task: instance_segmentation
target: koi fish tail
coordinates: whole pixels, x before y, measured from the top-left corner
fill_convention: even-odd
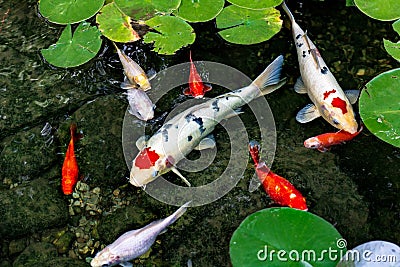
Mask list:
[[[261,90],[261,94],[264,95],[271,93],[282,86],[282,85],[286,83],[286,79],[280,79],[282,67],[284,59],[282,55],[280,55],[252,82],[252,84]]]
[[[287,6],[284,0],[281,5],[283,9],[288,16],[292,24],[295,22],[294,16],[293,15]]]
[[[76,123],[71,123],[70,128],[70,134],[72,139],[74,143],[79,140],[83,137],[82,134],[78,133],[77,132],[77,127]]]
[[[257,141],[253,140],[249,142],[249,151],[252,158],[256,166],[258,165],[259,161],[259,155],[260,145]]]
[[[178,219],[186,212],[187,208],[191,202],[192,201],[189,201],[187,202],[181,206],[181,207],[168,217],[168,225],[170,225],[176,221]]]
[[[191,63],[192,62],[191,51],[190,49],[189,53],[189,57]]]

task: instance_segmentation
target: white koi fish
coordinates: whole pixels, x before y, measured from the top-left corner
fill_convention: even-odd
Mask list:
[[[140,66],[123,52],[123,51],[118,48],[115,43],[113,43],[117,51],[120,60],[122,65],[123,65],[124,72],[126,79],[122,84],[121,82],[121,88],[124,89],[130,89],[135,88],[138,86],[141,90],[146,91],[150,89],[151,87],[149,80],[146,74]]]
[[[132,267],[133,265],[129,261],[138,257],[145,253],[152,245],[155,241],[158,235],[185,213],[190,202],[187,202],[167,218],[152,222],[144,227],[139,229],[126,232],[112,243],[96,254],[96,255],[90,263],[92,267],[114,266],[119,264],[124,267]]]
[[[211,138],[207,137],[213,130],[216,125],[223,120],[236,115],[235,110],[256,98],[272,92],[282,86],[286,81],[280,79],[280,74],[283,62],[283,56],[278,56],[250,85],[211,99],[201,104],[194,106],[175,116],[168,121],[145,143],[138,147],[142,151],[134,158],[130,174],[130,183],[136,186],[143,186],[154,180],[161,175],[171,170],[177,174],[189,187],[190,184],[179,172],[173,165],[181,160],[195,148],[200,145],[200,148],[209,148],[215,146],[215,141]]]
[[[309,104],[297,113],[296,120],[301,123],[305,123],[313,120],[321,116],[332,125],[337,128],[353,134],[357,132],[358,126],[351,104],[357,101],[359,90],[350,90],[344,93],[333,75],[329,70],[313,42],[309,39],[307,35],[296,22],[292,14],[283,1],[282,7],[289,17],[292,25],[292,31],[297,52],[301,76],[297,81],[294,88],[297,93],[307,93],[313,104]]]
[[[152,119],[154,116],[154,110],[155,106],[152,102],[148,96],[144,91],[136,89],[128,89],[126,93],[129,104],[129,107],[128,112],[133,115],[142,120],[146,121]]]

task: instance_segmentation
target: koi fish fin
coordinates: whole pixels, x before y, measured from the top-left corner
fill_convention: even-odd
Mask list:
[[[284,83],[280,79],[282,67],[284,59],[285,58],[281,55],[280,55],[270,64],[268,66],[251,84],[257,87],[261,90],[262,95],[265,95],[270,93],[281,87]]]
[[[316,63],[317,69],[322,69],[319,61],[318,56],[319,53],[317,49],[315,48],[311,49],[310,48],[310,52],[313,58],[315,63]],[[306,38],[308,44],[308,38],[306,35],[307,40]],[[310,47],[309,43],[308,46]]]
[[[173,223],[183,215],[186,211],[192,201],[189,201],[185,203],[178,209],[172,214],[165,219],[167,222],[167,226],[172,224]]]
[[[204,85],[204,93],[209,91],[212,90],[212,85],[210,84],[203,83]]]
[[[345,93],[345,94],[351,104],[352,104],[356,103],[358,99],[360,94],[360,90],[347,90],[343,92]]]
[[[306,88],[301,76],[297,79],[297,80],[294,86],[294,89],[296,93],[302,94],[306,94],[307,92],[307,88]]]
[[[301,123],[306,123],[311,121],[321,116],[318,110],[314,104],[308,104],[302,109],[298,112],[296,116],[296,120]]]
[[[187,96],[192,96],[191,92],[189,87],[188,87],[183,90],[183,94]]]
[[[129,262],[120,262],[119,265],[121,265],[123,267],[133,267],[133,264]]]
[[[128,79],[125,77],[124,81],[120,84],[120,88],[123,89],[127,90],[132,89],[136,89],[139,87],[135,84],[130,83]]]
[[[292,23],[296,21],[295,20],[293,15],[287,6],[284,0],[281,5],[283,9],[288,16],[290,20]]]
[[[136,142],[135,144],[138,149],[141,150],[144,148],[145,148],[147,142],[149,138],[149,136],[148,135],[144,135],[140,137],[139,137]]]
[[[212,149],[216,147],[216,144],[214,136],[211,134],[209,135],[208,135],[200,141],[200,143],[194,149],[201,151],[202,150],[208,149]]]
[[[317,150],[323,153],[327,152],[329,149],[329,148],[322,146],[321,146],[317,148]]]
[[[179,172],[179,170],[172,166],[171,169],[172,171],[182,179],[184,183],[188,185],[190,187],[191,185],[189,181]]]
[[[236,109],[229,113],[224,117],[225,120],[229,119],[244,113],[244,112],[239,109],[241,108],[237,109]]]

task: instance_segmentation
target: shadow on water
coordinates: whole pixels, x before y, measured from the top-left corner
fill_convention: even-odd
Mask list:
[[[123,157],[121,141],[122,123],[127,103],[118,85],[123,78],[120,63],[110,44],[104,41],[100,56],[81,67],[66,70],[51,67],[42,61],[39,50],[47,47],[57,39],[62,27],[48,24],[37,15],[36,1],[0,1],[0,57],[1,61],[0,72],[0,214],[4,214],[0,232],[1,242],[1,266],[22,266],[29,251],[47,251],[53,262],[63,255],[75,261],[76,266],[85,266],[84,260],[125,231],[143,226],[156,218],[163,218],[176,209],[160,203],[127,183],[128,171]],[[285,55],[284,75],[288,77],[288,84],[267,97],[275,119],[277,134],[276,152],[272,169],[292,182],[306,196],[310,211],[333,223],[347,241],[349,248],[370,240],[385,240],[400,244],[400,219],[399,188],[400,150],[380,141],[365,129],[355,140],[322,153],[304,148],[303,141],[308,137],[335,130],[321,118],[303,126],[294,120],[297,111],[310,102],[306,96],[297,94],[291,89],[299,74],[296,53],[286,19],[283,30],[269,41],[258,45],[240,46],[227,44],[218,37],[212,24],[195,24],[197,39],[191,47],[193,59],[219,62],[234,67],[254,79],[277,55]],[[344,1],[308,1],[301,4],[292,2],[291,6],[301,27],[306,29],[343,89],[358,89],[377,74],[398,66],[383,49],[383,38],[394,40],[395,36],[390,24],[371,20],[353,7],[346,8]],[[243,178],[233,190],[217,201],[205,206],[192,208],[163,235],[145,258],[135,261],[141,266],[185,266],[189,258],[195,266],[229,266],[229,241],[233,232],[244,218],[256,211],[272,205],[271,201],[260,189],[251,194],[247,190],[249,180],[253,174],[253,165],[249,164]],[[88,185],[72,197],[64,197],[60,190],[60,171],[69,136],[68,128],[71,121],[75,121],[85,137],[78,143],[76,152],[83,181]],[[151,47],[138,43],[119,46],[146,70],[153,69],[157,71],[188,60],[189,48],[182,49],[174,56],[161,56],[151,52]],[[218,126],[215,132],[218,150],[216,159],[211,168],[198,173],[187,173],[187,178],[195,183],[202,183],[223,169],[229,160],[229,143],[222,128]],[[168,111],[168,107],[182,101],[178,93],[169,93],[157,107],[156,116],[160,118],[148,130],[154,131],[160,126]],[[244,107],[241,117],[251,138],[259,139],[259,131],[248,108]],[[216,86],[210,93],[211,97],[226,91]],[[47,205],[52,210],[51,219],[42,216]],[[174,175],[166,174],[166,178],[174,182],[181,183]],[[40,132],[47,122],[51,126],[46,132]],[[36,215],[21,207],[34,210]]]

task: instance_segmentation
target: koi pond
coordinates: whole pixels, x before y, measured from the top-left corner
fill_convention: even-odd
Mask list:
[[[122,234],[173,214],[178,207],[161,202],[129,183],[129,168],[124,154],[129,147],[123,140],[130,132],[123,132],[126,121],[128,102],[120,83],[124,81],[123,68],[112,41],[104,39],[98,55],[83,65],[72,68],[57,68],[47,63],[41,53],[58,39],[64,27],[47,22],[38,12],[38,1],[0,0],[0,153],[0,266],[88,266],[96,254]],[[158,73],[179,64],[189,62],[189,50],[194,61],[216,62],[238,70],[253,80],[280,54],[285,58],[281,78],[287,78],[287,84],[265,96],[269,106],[261,106],[267,116],[272,112],[275,125],[269,124],[269,129],[260,129],[251,108],[246,105],[242,107],[238,116],[244,125],[249,139],[261,142],[261,158],[272,164],[271,170],[290,181],[305,198],[309,212],[322,218],[334,226],[350,249],[368,241],[379,240],[400,244],[400,149],[379,139],[366,128],[351,141],[335,146],[325,153],[303,147],[304,139],[337,130],[321,117],[303,125],[296,121],[296,113],[312,101],[306,94],[297,94],[293,88],[300,72],[290,21],[281,8],[277,7],[283,20],[282,29],[268,41],[251,45],[236,45],[227,42],[219,36],[213,21],[205,23],[190,23],[197,35],[194,43],[177,51],[174,55],[162,55],[152,51],[153,45],[140,40],[126,44],[119,43],[118,47],[148,72]],[[261,187],[249,193],[249,184],[255,174],[254,164],[247,151],[244,173],[227,179],[225,187],[233,188],[220,198],[207,204],[191,207],[161,235],[144,255],[131,261],[136,266],[232,266],[230,255],[230,242],[232,235],[246,217],[260,210],[279,207]],[[391,23],[371,19],[354,7],[346,7],[345,1],[288,1],[289,6],[298,23],[318,48],[321,55],[343,89],[363,89],[366,83],[379,74],[398,67],[399,63],[384,50],[383,38],[394,41],[400,40]],[[221,124],[213,131],[217,150],[208,168],[194,171],[181,165],[183,174],[194,187],[210,183],[222,174],[234,154],[230,142],[231,136]],[[169,91],[157,101],[153,119],[133,126],[145,127],[146,134],[153,135],[183,102],[196,100],[183,94],[186,84]],[[72,195],[64,195],[61,189],[61,170],[70,138],[70,123],[75,123],[82,138],[75,141],[75,153],[79,168],[79,180]],[[205,97],[213,98],[228,92],[227,88],[215,84]],[[186,187],[185,183],[172,171],[162,176],[170,182]],[[199,158],[202,152],[195,150],[187,156],[193,160]],[[207,64],[197,62],[197,70],[204,73]],[[249,85],[249,79],[235,81],[243,86]],[[138,152],[132,139],[132,155]],[[359,122],[357,102],[353,107]],[[187,80],[188,70],[182,80]]]

